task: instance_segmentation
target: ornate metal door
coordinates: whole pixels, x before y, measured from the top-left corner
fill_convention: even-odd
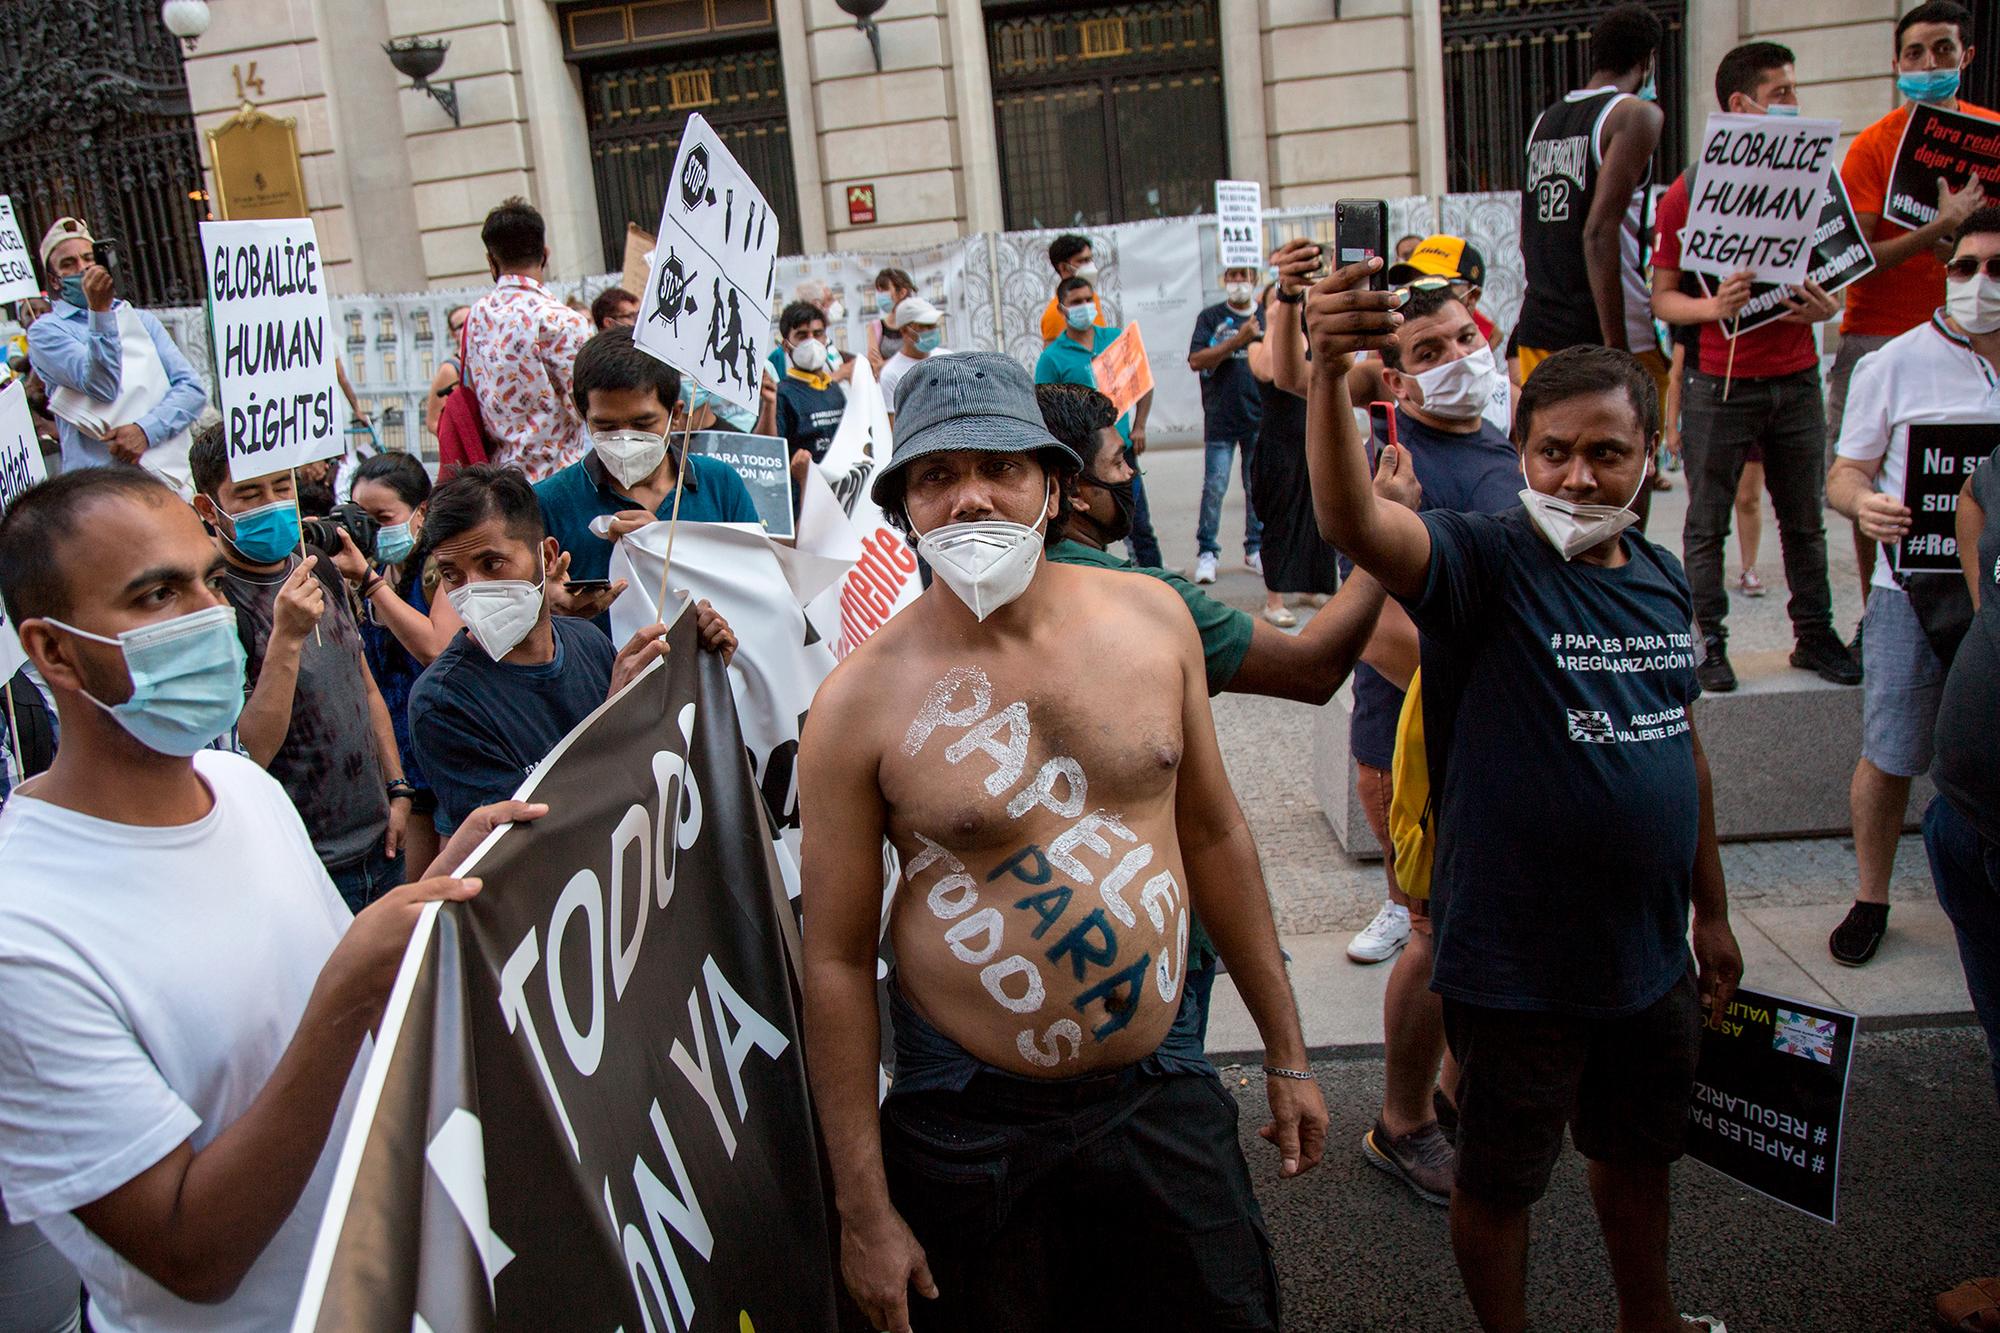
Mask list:
[[[1538,114],[1566,93],[1583,85],[1591,71],[1589,30],[1618,0],[1441,0],[1449,191],[1454,193],[1517,190],[1524,184],[1524,143]],[[1678,105],[1683,85],[1685,0],[1642,0],[1666,30],[1658,61],[1658,85],[1666,102],[1666,123],[1655,161],[1657,179],[1669,183],[1685,164],[1685,106]],[[1712,105],[1712,95],[1704,94],[1703,106]]]
[[[164,29],[154,0],[96,0],[83,4],[19,0],[0,5],[0,192],[10,194],[31,247],[58,216],[81,216],[100,239],[118,240],[119,294],[141,306],[198,303],[204,291],[197,228],[205,212],[202,169],[178,42]]]

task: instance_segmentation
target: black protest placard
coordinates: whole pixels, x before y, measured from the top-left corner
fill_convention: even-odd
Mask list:
[[[1914,423],[1908,427],[1903,500],[1911,515],[1909,533],[1896,545],[1895,566],[1898,573],[1960,573],[1955,523],[1958,496],[1973,470],[2000,445],[2000,422]]]
[[[1811,253],[1805,277],[1831,295],[1872,272],[1876,265],[1872,247],[1862,232],[1838,173],[1830,175],[1816,226],[1809,239]],[[1752,283],[1750,295],[1735,320],[1719,325],[1727,338],[1736,337],[1784,317],[1789,312],[1785,302],[1794,289],[1786,284]],[[1718,284],[1706,274],[1696,274],[1703,296],[1712,296]]]
[[[670,654],[574,730],[536,770],[521,794],[551,806],[544,819],[497,833],[463,869],[485,881],[479,898],[432,911],[420,926],[388,1007],[320,1233],[295,1329],[406,1333],[409,1329],[767,1331],[834,1327],[834,1294],[827,1208],[805,1077],[783,902],[760,798],[748,768],[724,665],[698,646],[693,615],[682,614],[669,632]]]
[[[1934,222],[1938,215],[1939,181],[1945,180],[1955,192],[1976,176],[1990,195],[2000,190],[2000,123],[1926,104],[1912,105],[1890,174],[1882,217],[1911,231]]]
[[[690,436],[689,451],[705,455],[730,465],[744,481],[768,535],[787,539],[795,536],[789,446],[783,438],[728,431],[702,431]]]
[[[1829,1223],[1837,1222],[1837,1189],[1844,1105],[1857,1021],[1853,1014],[1739,988],[1723,1015],[1709,1018],[1705,1024],[1689,1123],[1688,1154],[1750,1188]]]

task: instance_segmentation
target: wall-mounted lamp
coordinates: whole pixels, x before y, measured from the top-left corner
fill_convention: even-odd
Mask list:
[[[428,81],[442,66],[450,43],[445,39],[417,36],[394,39],[384,44],[384,50],[396,70],[412,80],[412,90],[427,94],[450,116],[455,127],[461,125],[460,112],[455,90],[455,81],[442,85],[434,85]]]
[[[206,0],[165,0],[161,7],[161,16],[163,24],[171,34],[181,40],[187,52],[192,53],[196,46],[196,40],[207,31],[212,17]]]
[[[856,25],[866,36],[870,44],[877,73],[882,71],[882,60],[879,30],[872,17],[884,7],[886,0],[836,0],[837,6],[844,12],[856,18]]]

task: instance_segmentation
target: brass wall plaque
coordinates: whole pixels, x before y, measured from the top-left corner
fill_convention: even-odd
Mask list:
[[[302,218],[310,216],[293,118],[275,118],[246,102],[234,116],[206,133],[210,162],[215,178],[214,201],[218,220]]]

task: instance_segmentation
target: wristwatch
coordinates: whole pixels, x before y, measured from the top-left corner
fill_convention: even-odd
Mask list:
[[[405,779],[399,778],[388,781],[385,785],[386,794],[391,801],[398,799],[414,799],[417,789]]]

